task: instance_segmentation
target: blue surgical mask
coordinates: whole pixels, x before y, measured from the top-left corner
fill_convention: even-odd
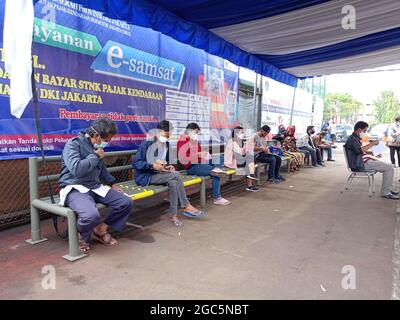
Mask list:
[[[97,148],[101,148],[104,149],[108,144],[108,142],[104,142],[101,138],[102,137],[100,137],[101,141],[101,143],[99,144],[94,144],[94,148],[99,149]],[[90,127],[92,128],[94,132],[100,136],[100,135],[94,128],[95,127]]]
[[[108,144],[108,142],[106,142],[103,141],[99,144],[94,144],[94,148],[99,149],[97,148],[101,148],[104,149]]]

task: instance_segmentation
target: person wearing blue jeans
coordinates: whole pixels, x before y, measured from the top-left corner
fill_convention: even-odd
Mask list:
[[[285,180],[280,174],[281,162],[282,162],[281,158],[277,155],[271,153],[269,149],[267,144],[266,137],[270,132],[270,128],[268,125],[264,125],[264,126],[260,128],[254,136],[254,143],[255,161],[262,163],[268,163],[268,181],[274,183],[278,183]]]
[[[208,164],[192,164],[188,170],[187,168],[187,173],[191,175],[204,176],[210,176],[211,172],[214,168],[218,167],[218,165],[216,165],[212,164],[212,159],[211,161],[210,159]],[[214,199],[221,199],[220,182],[220,177],[216,176],[211,176],[212,181],[212,195]]]
[[[198,136],[201,128],[195,123],[190,123],[186,128],[185,135],[180,135],[177,146],[178,152],[178,159],[184,166],[188,174],[200,176],[211,176],[212,180],[212,193],[214,200],[214,204],[221,205],[228,205],[231,203],[229,200],[222,198],[220,188],[220,177],[211,174],[214,169],[223,165],[224,161],[213,162],[210,154],[203,151],[198,140]]]

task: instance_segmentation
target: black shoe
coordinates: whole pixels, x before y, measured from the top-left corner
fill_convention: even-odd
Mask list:
[[[399,200],[400,198],[400,197],[395,195],[391,193],[388,194],[381,197],[383,197],[388,199]]]
[[[255,174],[249,174],[251,175],[246,175],[246,178],[254,180],[259,180],[256,176]]]
[[[286,181],[286,177],[285,179],[284,177],[280,175],[278,178],[278,180],[282,181]]]
[[[249,187],[248,185],[246,189],[246,190],[250,192],[258,192],[259,190],[257,187],[253,186]]]
[[[270,182],[274,184],[277,184],[281,182],[281,180],[279,179],[273,179],[271,178],[266,181]]]
[[[332,159],[328,159],[327,161],[335,162],[334,161],[336,160]]]

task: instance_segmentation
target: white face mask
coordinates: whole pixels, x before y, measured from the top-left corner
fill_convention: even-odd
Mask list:
[[[400,126],[400,121],[397,121],[396,124],[398,126]]]
[[[198,135],[199,137],[198,133],[194,132],[190,132],[192,133],[189,133],[189,136],[191,140],[195,140],[197,141],[198,139]]]
[[[168,138],[164,136],[160,136],[158,139],[161,143],[165,143],[168,142]]]
[[[360,138],[363,138],[367,136],[367,133],[362,131],[360,134]]]
[[[245,134],[244,133],[240,133],[237,135],[239,139],[243,140],[245,138]]]

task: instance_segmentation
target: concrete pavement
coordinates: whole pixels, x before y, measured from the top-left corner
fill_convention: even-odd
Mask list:
[[[354,181],[349,191],[341,195],[339,191],[347,176],[342,153],[335,149],[336,162],[328,162],[325,169],[303,169],[298,173],[286,175],[287,181],[278,185],[264,184],[258,193],[245,192],[243,182],[230,183],[223,188],[223,195],[233,201],[230,207],[215,206],[210,199],[206,216],[199,221],[185,219],[185,226],[181,229],[174,228],[163,213],[168,206],[161,201],[156,207],[153,202],[137,202],[132,222],[144,225],[143,229],[127,228],[119,238],[120,243],[115,249],[96,244],[89,257],[71,264],[60,257],[67,252],[67,243],[56,237],[49,220],[44,221],[44,235],[50,240],[32,247],[23,241],[29,237],[29,226],[23,226],[0,232],[0,299],[391,299],[393,291],[393,260],[397,201],[382,199],[378,194],[369,199],[367,181]],[[52,265],[56,273],[56,290],[45,290],[42,286],[42,267]],[[355,285],[355,289],[344,289],[341,283]],[[375,183],[379,192],[381,179],[379,173]]]

